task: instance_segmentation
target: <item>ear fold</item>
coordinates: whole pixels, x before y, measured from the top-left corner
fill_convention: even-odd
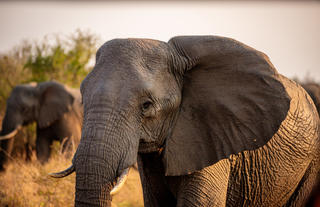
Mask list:
[[[163,159],[167,175],[180,175],[187,174],[211,165],[222,159],[227,158],[232,154],[236,154],[245,150],[254,150],[266,144],[276,132],[287,114],[289,108],[290,100],[282,84],[278,79],[276,71],[265,55],[241,43],[231,39],[213,36],[174,37],[169,43],[173,49],[176,56],[183,64],[184,68],[177,68],[179,74],[184,73],[183,77],[182,100],[178,117],[171,137],[167,138]]]
[[[55,121],[59,119],[63,114],[67,112],[71,109],[74,99],[72,95],[68,92],[64,86],[56,82],[45,82],[39,84],[40,94],[40,106],[39,113],[38,124],[40,128],[47,127]]]

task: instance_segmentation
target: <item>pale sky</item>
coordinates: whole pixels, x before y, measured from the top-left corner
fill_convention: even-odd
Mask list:
[[[83,1],[79,3],[75,1],[61,2],[22,1],[12,2],[8,1],[0,2],[0,52],[5,52],[25,39],[32,40],[41,40],[45,35],[56,34],[70,35],[78,28],[91,31],[96,34],[104,41],[116,38],[134,37],[139,38],[149,38],[167,41],[172,37],[178,35],[216,35],[232,37],[267,54],[279,72],[291,78],[295,76],[302,78],[309,76],[320,82],[320,1],[282,1],[260,2],[246,1],[231,1],[227,2],[217,1],[210,2],[206,1],[201,2],[193,1],[160,2],[136,1],[123,2]]]

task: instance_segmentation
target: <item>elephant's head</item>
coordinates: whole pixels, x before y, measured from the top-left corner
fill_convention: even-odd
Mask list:
[[[71,108],[74,98],[61,83],[53,82],[45,82],[37,84],[33,83],[15,86],[7,100],[5,115],[2,124],[2,129],[0,133],[1,147],[4,151],[0,151],[0,166],[2,167],[7,158],[6,154],[10,151],[10,145],[12,145],[13,139],[12,139],[21,126],[36,121],[39,128],[44,128],[49,126]]]
[[[264,54],[232,39],[214,36],[182,36],[173,38],[168,43],[145,39],[118,39],[107,42],[97,51],[95,67],[82,83],[81,88],[84,107],[84,119],[81,141],[73,160],[73,168],[76,172],[76,206],[109,206],[111,199],[109,193],[118,177],[126,169],[136,162],[137,154],[157,151],[161,154],[166,175],[184,175],[213,164],[222,159],[246,149],[255,149],[265,144],[275,133],[286,116],[290,101],[284,88],[277,78],[278,74]],[[280,106],[273,109],[274,103]]]

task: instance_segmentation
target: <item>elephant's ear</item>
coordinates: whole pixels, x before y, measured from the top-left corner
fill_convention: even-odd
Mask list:
[[[287,115],[290,103],[290,99],[279,79],[276,71],[266,55],[232,39],[214,36],[173,37],[168,43],[173,49],[173,64],[177,75],[183,75],[182,98],[179,114],[171,136],[167,138],[163,158],[166,175],[180,175],[187,174],[211,165],[221,160],[245,150],[254,150],[264,145],[272,138]]]
[[[64,113],[68,112],[71,108],[74,100],[74,97],[68,92],[64,86],[56,82],[44,82],[43,84],[39,84],[40,94],[40,108],[39,113],[38,124],[40,128],[46,127],[53,123],[55,121],[62,117]]]

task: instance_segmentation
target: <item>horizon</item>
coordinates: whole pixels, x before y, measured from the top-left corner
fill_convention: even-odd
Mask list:
[[[43,2],[37,1],[0,1],[0,25],[2,29],[0,41],[1,46],[0,53],[4,53],[20,43],[25,39],[31,41],[41,41],[45,35],[59,34],[63,36],[72,34],[76,29],[87,30],[99,36],[102,42],[117,38],[126,38],[130,37],[156,39],[164,41],[168,41],[171,37],[179,35],[215,35],[231,37],[267,54],[279,72],[290,78],[298,77],[300,79],[311,78],[320,83],[320,71],[319,67],[320,53],[320,28],[319,24],[320,14],[320,1],[282,1],[278,2],[252,1],[203,1],[199,2],[189,1],[160,2],[156,1],[149,2],[143,1],[96,1],[92,2],[84,1],[47,1]]]

